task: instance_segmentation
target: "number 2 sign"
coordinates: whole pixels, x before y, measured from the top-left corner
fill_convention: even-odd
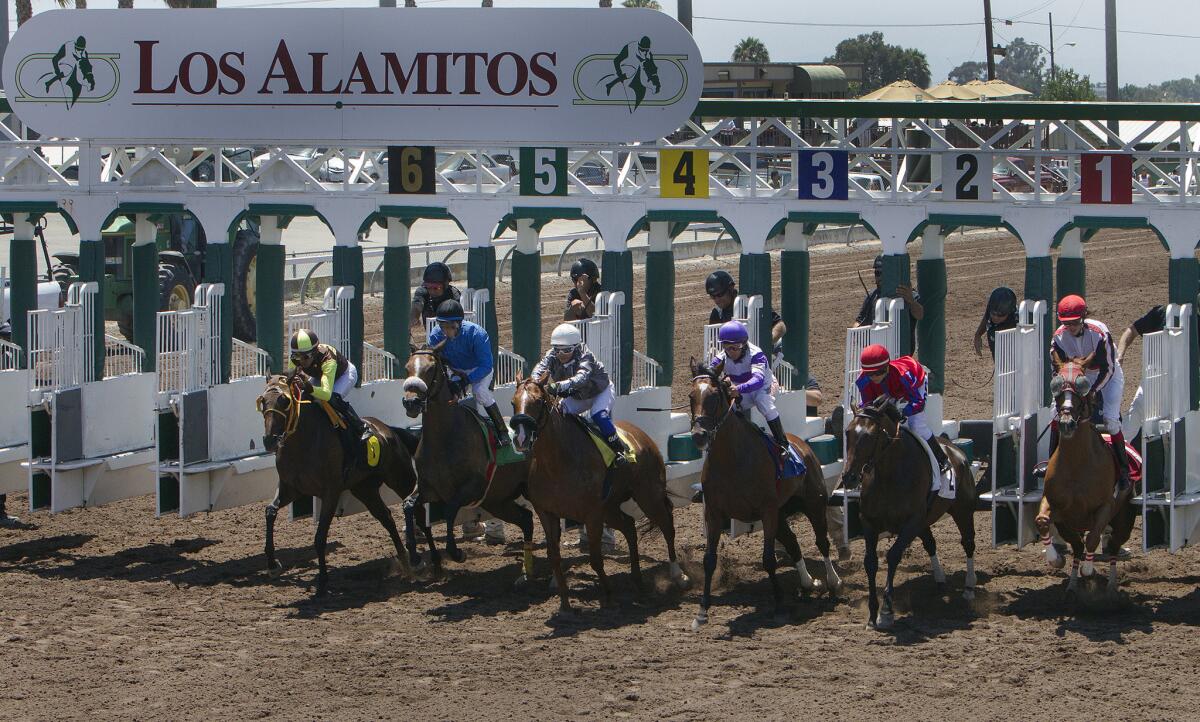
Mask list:
[[[1132,193],[1133,159],[1131,155],[1116,153],[1083,153],[1080,160],[1081,186],[1081,204],[1132,204]]]
[[[803,150],[798,152],[798,174],[797,178],[798,198],[802,200],[846,200],[848,196],[848,155],[847,151]]]
[[[951,151],[942,154],[942,169],[941,184],[944,199],[959,201],[990,201],[992,197],[992,154],[983,153]]]

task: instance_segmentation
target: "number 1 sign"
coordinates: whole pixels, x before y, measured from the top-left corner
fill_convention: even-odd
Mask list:
[[[1081,179],[1081,204],[1132,204],[1132,177],[1133,159],[1130,155],[1118,153],[1083,153],[1081,157],[1080,167]]]

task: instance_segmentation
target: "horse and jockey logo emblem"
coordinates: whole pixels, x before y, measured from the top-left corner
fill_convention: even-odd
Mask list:
[[[624,105],[631,115],[643,106],[668,106],[680,101],[688,88],[688,74],[684,64],[688,55],[658,55],[653,51],[651,37],[644,36],[623,46],[614,54],[595,54],[584,57],[576,67],[574,74],[574,88],[578,96],[574,105]]]
[[[112,98],[118,89],[120,73],[116,61],[120,56],[115,53],[92,53],[88,50],[86,37],[80,35],[72,41],[64,42],[54,53],[33,53],[21,59],[16,72],[17,93],[13,99],[19,101],[56,101],[64,103],[69,110],[78,103],[104,102]]]

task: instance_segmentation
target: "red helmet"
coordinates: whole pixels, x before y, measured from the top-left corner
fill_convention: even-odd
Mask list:
[[[1087,305],[1085,299],[1078,295],[1072,294],[1064,297],[1059,301],[1057,308],[1058,319],[1062,322],[1075,321],[1081,319],[1087,312]]]
[[[890,361],[890,355],[887,349],[883,345],[877,344],[873,344],[866,347],[862,352],[860,358],[860,364],[863,371],[869,373],[877,371],[887,366]]]

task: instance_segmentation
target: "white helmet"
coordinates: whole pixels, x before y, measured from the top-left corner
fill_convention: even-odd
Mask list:
[[[551,345],[554,347],[573,347],[582,343],[582,337],[578,328],[570,323],[562,323],[555,327],[551,336]]]

